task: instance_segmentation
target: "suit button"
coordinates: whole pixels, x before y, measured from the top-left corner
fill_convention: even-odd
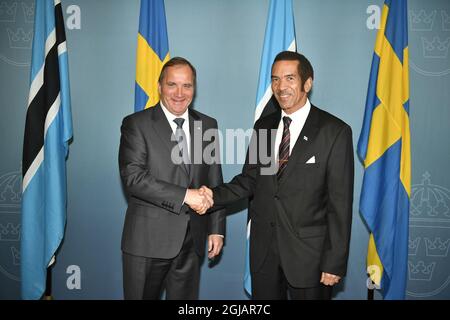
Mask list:
[[[276,223],[272,222],[270,222],[270,226],[272,227],[275,227],[276,225]]]
[[[278,197],[277,195],[273,197],[277,200],[279,200],[279,196]]]

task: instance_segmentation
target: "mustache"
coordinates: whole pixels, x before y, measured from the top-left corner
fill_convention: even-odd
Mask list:
[[[287,90],[279,90],[277,91],[276,92],[277,95],[289,94],[289,91]]]

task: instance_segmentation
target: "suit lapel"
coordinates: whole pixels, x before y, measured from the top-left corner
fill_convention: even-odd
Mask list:
[[[202,151],[203,153],[203,132],[202,127],[195,122],[201,121],[200,117],[192,110],[189,108],[189,119],[190,141],[190,158],[191,162],[190,167],[190,181],[192,181],[195,176],[196,171],[197,167],[194,163],[202,163],[202,159],[197,159],[200,155],[201,158],[203,156]],[[197,154],[197,158],[196,157],[196,147],[201,154]],[[200,148],[193,142],[202,144]]]
[[[296,142],[289,158],[288,163],[282,176],[278,182],[280,186],[290,175],[292,171],[299,162],[301,160],[301,156],[304,155],[309,146],[313,141],[317,134],[319,130],[319,114],[317,108],[311,105],[311,108],[309,114],[302,130]]]
[[[265,124],[265,128],[261,128],[264,130],[268,130],[268,134],[266,135],[267,139],[267,146],[266,144],[267,150],[267,155],[271,157],[272,158],[277,155],[274,152],[274,148],[276,135],[276,131],[278,127],[280,119],[281,113],[279,115],[275,115],[269,120],[267,124]]]
[[[276,164],[276,159],[277,153],[275,149],[275,142],[277,130],[279,123],[281,119],[281,111],[272,114],[266,117],[265,121],[268,121],[259,129],[268,130],[268,134],[266,135],[267,141],[266,148],[267,146],[267,154],[270,158],[271,164]],[[277,181],[276,173],[272,175],[273,182],[276,187]],[[260,133],[258,141],[261,137]],[[266,153],[262,151],[263,155]],[[258,146],[259,151],[260,146]],[[260,153],[261,151],[257,152]]]

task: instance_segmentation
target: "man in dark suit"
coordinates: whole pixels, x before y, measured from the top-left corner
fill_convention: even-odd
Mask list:
[[[133,114],[124,118],[121,130],[121,138],[119,154],[119,163],[121,179],[128,199],[128,205],[122,237],[124,295],[125,299],[159,299],[165,288],[167,299],[198,299],[200,266],[205,249],[206,238],[208,235],[208,257],[212,259],[219,254],[223,245],[223,238],[225,231],[225,211],[221,210],[204,214],[209,205],[205,197],[192,188],[197,188],[204,184],[213,187],[222,183],[221,167],[216,155],[212,154],[210,159],[203,159],[202,154],[207,144],[201,140],[205,130],[217,130],[216,120],[189,108],[194,96],[196,73],[195,69],[186,59],[177,57],[167,62],[163,67],[159,81],[160,103],[153,107]],[[219,150],[218,139],[214,141],[216,150]],[[199,212],[197,215],[189,206]]]
[[[259,119],[255,125],[255,130],[242,174],[238,175],[230,182],[209,190],[203,186],[202,191],[214,200],[214,205],[226,205],[243,198],[253,197],[249,213],[251,220],[250,247],[250,265],[252,280],[252,298],[257,299],[286,299],[288,291],[291,299],[331,299],[331,289],[346,273],[351,228],[354,169],[352,134],[349,126],[334,116],[310,104],[308,97],[313,81],[313,69],[310,63],[303,55],[292,52],[281,52],[275,59],[272,69],[272,90],[281,110]],[[273,162],[264,161],[268,156]]]

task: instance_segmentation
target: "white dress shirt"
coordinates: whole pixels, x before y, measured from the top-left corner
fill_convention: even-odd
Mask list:
[[[186,140],[188,151],[188,155],[190,155],[190,147],[191,149],[190,143],[191,139],[190,134],[190,129],[189,122],[188,109],[180,116],[176,116],[169,112],[162,102],[160,100],[160,104],[165,115],[175,136],[177,125],[174,121],[174,119],[178,118],[182,118],[185,120],[182,126],[182,130],[183,129],[186,136]]]
[[[290,155],[300,134],[300,133],[303,128],[310,111],[311,107],[310,102],[308,98],[305,105],[298,110],[293,113],[289,115],[282,110],[280,123],[279,123],[276,135],[274,150],[276,153],[276,159],[278,162],[279,150],[279,146],[281,142],[284,126],[283,117],[288,116],[292,121],[289,128],[290,132],[290,144],[289,155]]]

